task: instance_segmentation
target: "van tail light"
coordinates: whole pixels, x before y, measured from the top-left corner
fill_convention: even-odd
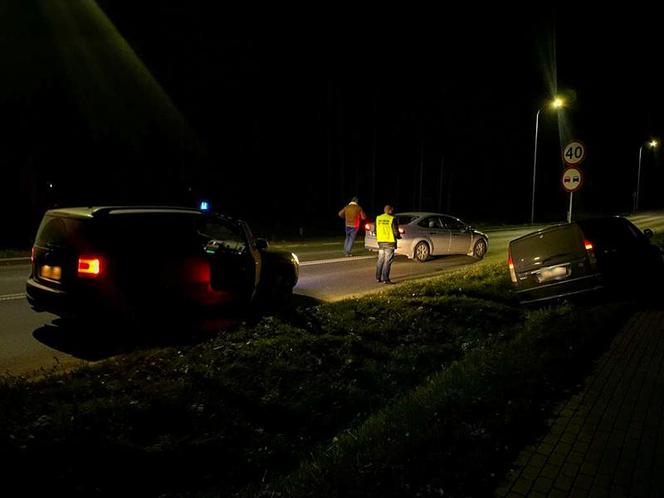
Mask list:
[[[508,265],[510,273],[510,276],[513,283],[517,283],[518,281],[516,274],[516,273],[511,254],[511,249],[508,254]]]
[[[78,260],[78,268],[77,272],[79,277],[84,278],[95,278],[99,277],[102,273],[103,267],[103,263],[101,258],[97,256],[81,256]]]
[[[594,251],[594,247],[591,241],[584,239],[584,247],[586,250],[589,257],[589,260],[592,267],[596,266],[596,257]]]

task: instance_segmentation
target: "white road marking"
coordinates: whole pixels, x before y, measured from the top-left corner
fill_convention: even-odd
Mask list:
[[[343,245],[343,241],[339,242],[323,242],[325,243],[307,242],[300,243],[282,244],[278,243],[270,244],[270,248],[277,248],[279,249],[284,248],[301,247],[320,246],[324,246]]]
[[[23,299],[26,297],[25,293],[22,293],[18,294],[14,294],[0,295],[0,301],[9,301]]]
[[[300,266],[305,266],[325,264],[342,262],[346,262],[367,259],[375,259],[377,257],[370,255],[366,256],[355,256],[330,259],[300,262]]]

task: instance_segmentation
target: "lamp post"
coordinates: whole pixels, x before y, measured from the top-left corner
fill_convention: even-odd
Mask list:
[[[537,154],[539,119],[540,113],[542,109],[540,108],[536,112],[535,127],[535,134],[534,147],[533,164],[532,187],[531,212],[530,223],[534,224],[535,196],[536,176]],[[565,103],[563,99],[559,97],[555,97],[549,104],[550,107],[557,110],[564,107]]]
[[[635,198],[634,203],[634,212],[638,211],[639,201],[641,169],[642,155],[643,143],[639,148],[638,164],[637,173],[637,181]],[[658,140],[652,139],[647,144],[652,150],[658,146]]]

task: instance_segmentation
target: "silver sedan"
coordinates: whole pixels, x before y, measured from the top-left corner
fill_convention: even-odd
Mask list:
[[[488,236],[455,217],[446,214],[426,212],[406,212],[395,214],[399,227],[401,238],[397,242],[396,254],[403,255],[421,262],[427,261],[432,256],[458,254],[465,254],[480,259],[484,257],[488,249]],[[365,223],[365,248],[372,251],[378,251],[374,223]]]

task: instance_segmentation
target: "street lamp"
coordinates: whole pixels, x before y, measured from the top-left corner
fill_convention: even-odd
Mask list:
[[[533,161],[532,189],[531,210],[530,224],[534,224],[535,195],[536,175],[537,153],[539,118],[542,108],[539,108],[536,113],[535,128],[534,154]],[[549,104],[550,108],[557,110],[565,106],[565,101],[559,97],[555,97]]]
[[[638,211],[639,200],[640,182],[641,172],[642,150],[644,144],[640,144],[638,160],[637,177],[637,182],[635,199],[634,204],[634,212]],[[652,149],[656,148],[659,144],[657,140],[652,139],[646,144]]]

